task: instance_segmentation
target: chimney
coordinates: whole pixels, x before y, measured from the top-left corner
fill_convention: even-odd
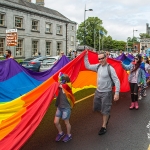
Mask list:
[[[44,6],[44,0],[36,0],[36,4],[40,6]]]

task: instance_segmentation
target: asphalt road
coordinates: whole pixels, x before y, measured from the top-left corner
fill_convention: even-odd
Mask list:
[[[147,90],[147,96],[140,101],[139,102],[139,106],[140,106],[139,110],[129,110],[130,100],[130,93],[121,93],[119,102],[113,103],[111,113],[111,117],[108,124],[107,133],[104,135],[98,135],[98,131],[101,129],[102,119],[101,114],[97,112],[93,112],[92,108],[93,104],[93,97],[87,99],[81,102],[76,104],[72,111],[72,116],[71,114],[70,122],[72,126],[72,135],[73,139],[67,143],[59,142],[55,142],[55,136],[57,135],[57,131],[53,123],[54,114],[55,114],[54,104],[52,104],[46,114],[41,123],[34,133],[30,138],[24,145],[21,150],[147,150],[150,143],[150,137],[147,136],[150,134],[150,127],[149,123],[150,119],[150,86]],[[65,133],[66,131],[63,121],[61,123]]]

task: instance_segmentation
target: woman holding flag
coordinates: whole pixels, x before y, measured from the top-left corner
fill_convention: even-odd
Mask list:
[[[139,109],[138,100],[138,91],[142,81],[145,87],[147,86],[146,82],[146,78],[144,70],[141,68],[140,68],[142,60],[142,56],[141,55],[137,55],[134,59],[135,60],[134,62],[129,64],[130,65],[126,65],[122,63],[123,68],[126,70],[130,71],[130,73],[128,78],[129,84],[130,82],[131,98],[131,106],[128,108],[131,110],[135,108],[136,110]]]

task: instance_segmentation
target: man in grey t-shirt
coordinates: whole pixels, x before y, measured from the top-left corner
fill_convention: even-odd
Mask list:
[[[84,61],[85,67],[90,70],[97,72],[97,88],[95,92],[94,100],[94,104],[93,107],[95,111],[99,111],[102,113],[103,117],[103,121],[102,126],[98,134],[100,135],[105,134],[107,130],[106,129],[110,115],[111,106],[112,104],[112,81],[113,79],[113,81],[115,84],[116,89],[115,87],[114,101],[117,101],[119,98],[120,86],[120,82],[118,78],[114,68],[111,65],[110,67],[111,77],[110,79],[110,76],[108,72],[107,62],[107,58],[105,53],[103,52],[99,54],[98,57],[99,63],[102,65],[97,64],[91,65],[89,62],[87,53],[86,56],[85,54]]]

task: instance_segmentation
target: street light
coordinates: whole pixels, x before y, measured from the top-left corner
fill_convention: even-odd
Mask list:
[[[133,28],[133,48],[134,46],[134,31],[138,31],[139,30],[134,30]]]
[[[93,9],[86,9],[86,5],[85,4],[84,17],[84,50],[85,48],[86,42],[85,35],[86,37],[85,24],[86,12],[87,11],[93,11]]]

